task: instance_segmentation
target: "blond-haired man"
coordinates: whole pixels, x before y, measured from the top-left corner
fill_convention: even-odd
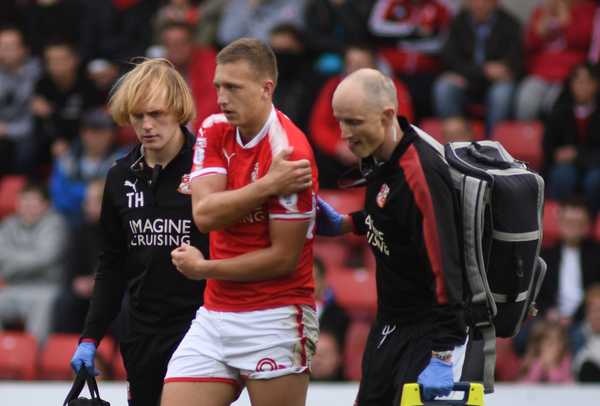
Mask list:
[[[169,359],[187,330],[196,310],[202,305],[205,280],[192,281],[177,271],[171,260],[170,252],[182,244],[194,245],[208,256],[208,236],[200,232],[194,223],[192,216],[189,178],[192,168],[193,147],[196,139],[184,126],[196,116],[194,102],[185,81],[169,62],[163,59],[143,60],[120,79],[109,102],[109,111],[119,125],[132,125],[140,142],[127,156],[117,161],[108,173],[101,216],[102,248],[91,305],[79,346],[71,363],[77,372],[84,364],[89,373],[94,373],[93,357],[97,346],[112,321],[118,313],[126,290],[129,295],[129,330],[120,344],[129,384],[129,405],[155,405],[159,403],[163,380]]]

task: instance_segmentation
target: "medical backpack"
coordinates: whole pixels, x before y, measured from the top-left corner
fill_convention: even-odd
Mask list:
[[[470,327],[475,329],[475,337],[484,339],[484,358],[483,381],[485,393],[492,393],[494,389],[495,347],[496,337],[511,337],[516,335],[529,314],[536,315],[535,302],[546,272],[546,264],[539,256],[542,239],[542,226],[544,203],[544,182],[541,176],[527,167],[527,163],[514,159],[499,142],[487,140],[475,142],[451,142],[443,146],[418,128],[414,127],[418,134],[436,149],[448,164],[458,198],[462,223],[459,239],[462,247],[463,274],[467,281],[468,289],[465,299],[465,312],[471,316]]]

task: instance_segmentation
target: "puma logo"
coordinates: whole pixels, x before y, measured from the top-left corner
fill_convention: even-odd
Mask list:
[[[227,152],[224,147],[223,149],[223,153],[227,160],[228,165],[229,167],[230,161],[230,159],[236,154],[234,153],[233,153],[230,155],[229,156]]]
[[[128,180],[127,179],[124,183],[124,186],[128,186],[133,188],[134,192],[137,193],[136,182],[137,184],[137,178],[134,183],[132,183]]]

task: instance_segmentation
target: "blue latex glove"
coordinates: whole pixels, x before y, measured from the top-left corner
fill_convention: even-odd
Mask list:
[[[99,371],[94,370],[95,367],[94,360],[96,353],[96,347],[94,343],[90,342],[84,342],[80,343],[71,360],[70,364],[76,375],[84,364],[87,371],[89,375],[95,376],[99,375]]]
[[[418,378],[417,383],[422,384],[423,388],[422,399],[426,401],[432,400],[437,396],[445,396],[449,395],[453,388],[454,384],[452,365],[437,359],[432,358],[429,364],[421,373]]]
[[[338,213],[322,199],[318,196],[317,213],[317,235],[326,236],[341,236],[340,227],[341,221],[343,216]]]

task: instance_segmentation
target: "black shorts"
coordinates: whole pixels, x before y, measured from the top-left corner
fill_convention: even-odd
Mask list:
[[[121,340],[120,346],[124,364],[127,372],[128,390],[128,401],[130,406],[152,406],[159,405],[165,373],[171,356],[181,341],[186,332],[153,335],[140,333],[129,330]]]
[[[416,383],[419,375],[427,366],[431,359],[431,345],[432,323],[428,322],[402,326],[398,325],[384,325],[376,321],[372,325],[366,346],[362,364],[362,377],[357,398],[357,406],[380,406],[391,405],[396,406],[400,403],[404,383]],[[474,335],[470,334],[464,352],[464,361],[460,381],[477,382],[483,382],[483,340],[473,340]]]
[[[357,406],[396,406],[400,404],[403,384],[417,382],[418,376],[429,363],[431,358],[431,345],[432,323],[428,322],[404,326],[396,325],[384,325],[376,320],[372,326],[367,342],[362,364],[362,373],[357,400]]]

